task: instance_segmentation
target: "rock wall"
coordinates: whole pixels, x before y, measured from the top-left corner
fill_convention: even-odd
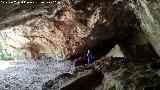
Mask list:
[[[77,58],[84,55],[88,49],[95,51],[93,52],[98,52],[97,46],[109,47],[109,49],[104,52],[109,52],[111,48],[112,48],[118,43],[122,42],[125,38],[129,38],[135,31],[142,30],[147,36],[147,38],[140,40],[139,44],[149,40],[152,45],[157,53],[159,55],[159,43],[158,39],[159,31],[159,1],[150,1],[140,0],[142,1],[137,0],[133,1],[134,0],[110,0],[106,1],[102,0],[97,1],[95,0],[91,1],[79,0],[74,1],[72,0],[61,0],[51,4],[42,3],[30,4],[25,4],[23,7],[23,4],[2,4],[2,6],[8,5],[8,7],[4,8],[1,7],[1,11],[10,10],[2,14],[2,16],[6,15],[5,17],[1,17],[1,24],[0,22],[1,29],[12,29],[12,32],[17,30],[13,29],[18,27],[19,33],[21,33],[16,36],[25,38],[26,41],[24,42],[19,41],[21,47],[25,46],[26,42],[34,43],[38,43],[41,47],[40,51],[37,53],[55,54],[59,60],[59,58],[68,59]],[[14,9],[8,10],[12,7],[17,7]],[[153,12],[154,7],[157,11]],[[112,45],[109,43],[115,43]],[[104,45],[107,43],[109,45]],[[126,45],[130,43],[126,43]],[[137,43],[134,44],[137,45]],[[7,30],[2,30],[5,31]],[[35,54],[38,55],[40,54]]]
[[[154,69],[147,68],[147,64],[146,64],[139,62],[129,62],[129,64],[126,60],[126,62],[122,62],[126,64],[118,64],[121,66],[114,66],[115,69],[113,70],[114,71],[110,70],[104,73],[103,85],[101,87],[102,90],[111,90],[109,89],[114,90],[143,90],[154,89],[158,90],[160,88],[159,85],[160,82],[159,81],[160,77],[158,73],[156,72],[160,70],[158,69],[154,70]]]
[[[159,50],[160,44],[159,45],[160,40],[159,42],[160,38],[159,40],[160,31],[159,33],[160,27],[160,18],[159,20],[160,14],[160,1],[158,0],[153,0],[149,1],[145,0],[136,0],[136,1],[129,4],[134,11],[137,16],[140,20],[141,24],[141,30],[145,32],[148,37],[150,42],[159,56],[160,56],[160,48]]]

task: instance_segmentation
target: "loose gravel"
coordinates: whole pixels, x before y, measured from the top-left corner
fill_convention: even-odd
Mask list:
[[[42,84],[48,81],[49,80],[51,80],[57,76],[64,73],[72,73],[74,69],[74,65],[71,61],[67,61],[49,60],[34,60],[30,59],[28,60],[24,59],[24,60],[4,61],[0,61],[0,90],[42,90]]]

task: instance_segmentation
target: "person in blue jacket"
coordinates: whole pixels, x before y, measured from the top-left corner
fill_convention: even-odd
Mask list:
[[[88,52],[86,56],[87,60],[87,62],[88,64],[93,62],[93,57],[91,52],[90,51],[89,49]]]

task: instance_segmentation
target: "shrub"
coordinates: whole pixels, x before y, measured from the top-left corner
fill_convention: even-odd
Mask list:
[[[0,58],[0,60],[6,60],[4,61],[13,60],[15,59],[11,56],[1,53]]]

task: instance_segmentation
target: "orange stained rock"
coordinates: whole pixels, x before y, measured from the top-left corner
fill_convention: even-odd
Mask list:
[[[40,50],[40,45],[37,43],[32,43],[31,42],[27,43],[28,45],[28,47],[27,47],[31,54],[31,58],[34,59],[39,59],[40,57],[40,52],[39,54]]]

